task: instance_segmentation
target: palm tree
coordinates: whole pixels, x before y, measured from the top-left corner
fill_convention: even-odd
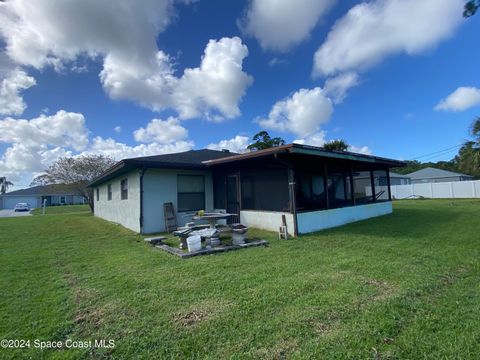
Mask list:
[[[0,177],[0,194],[5,194],[9,187],[14,185],[12,182],[8,181],[6,177]]]

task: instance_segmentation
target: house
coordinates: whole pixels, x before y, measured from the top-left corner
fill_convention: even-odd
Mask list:
[[[406,185],[411,184],[411,179],[409,175],[404,175],[393,172],[390,172],[390,185]],[[383,184],[386,184],[386,180],[385,178],[385,183]]]
[[[84,204],[85,202],[84,197],[67,188],[63,185],[47,185],[45,186],[37,186],[29,188],[10,192],[0,196],[0,209],[13,209],[17,203],[28,203],[33,208],[37,208],[41,207],[45,199],[46,201],[46,206],[63,205]]]
[[[426,183],[450,182],[459,181],[465,181],[474,180],[473,176],[455,172],[429,167],[407,174],[411,179],[411,184]]]
[[[139,233],[165,232],[163,208],[164,203],[173,202],[179,226],[188,223],[196,210],[222,209],[235,215],[232,220],[249,226],[277,232],[284,216],[290,234],[295,235],[319,230],[393,212],[389,184],[382,185],[378,179],[388,178],[389,168],[405,166],[401,161],[348,152],[328,151],[318,147],[296,144],[289,144],[273,148],[241,154],[211,150],[194,150],[180,153],[128,159],[120,161],[90,184],[94,191],[94,211],[96,216],[118,223]]]

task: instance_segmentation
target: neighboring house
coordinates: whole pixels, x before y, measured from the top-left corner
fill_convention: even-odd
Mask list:
[[[30,188],[10,192],[0,196],[0,208],[7,209],[13,209],[17,203],[28,203],[33,208],[37,208],[41,207],[45,199],[47,206],[61,205],[84,204],[85,202],[84,197],[66,189],[65,185],[47,185],[45,186],[37,186]]]
[[[452,182],[457,181],[465,181],[474,180],[473,176],[455,172],[429,167],[407,174],[411,179],[411,184],[424,183]]]
[[[406,185],[411,184],[411,179],[409,175],[404,175],[392,172],[390,172],[390,185]]]
[[[182,225],[191,220],[193,212],[203,209],[207,210],[220,209],[236,215],[233,221],[253,227],[277,231],[284,215],[290,234],[306,233],[392,212],[390,189],[388,185],[381,185],[380,178],[388,178],[389,168],[405,166],[401,161],[347,152],[327,151],[317,147],[294,144],[241,154],[234,154],[227,151],[195,150],[179,153],[122,160],[90,184],[94,191],[94,207],[96,216],[118,223],[139,233],[165,232],[163,208],[165,203],[172,202],[177,213],[178,224]]]

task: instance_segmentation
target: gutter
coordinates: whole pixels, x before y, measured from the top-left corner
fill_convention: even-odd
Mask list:
[[[140,171],[140,218],[139,216],[140,233],[142,234],[144,233],[143,229],[144,221],[143,211],[144,195],[144,187],[143,180],[147,169],[146,167],[142,167]]]

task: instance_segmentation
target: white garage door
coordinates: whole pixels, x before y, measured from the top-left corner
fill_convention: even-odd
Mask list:
[[[33,208],[38,206],[37,201],[37,197],[31,196],[14,196],[10,197],[4,197],[4,205],[3,203],[4,209],[13,209],[17,203],[27,203]]]

